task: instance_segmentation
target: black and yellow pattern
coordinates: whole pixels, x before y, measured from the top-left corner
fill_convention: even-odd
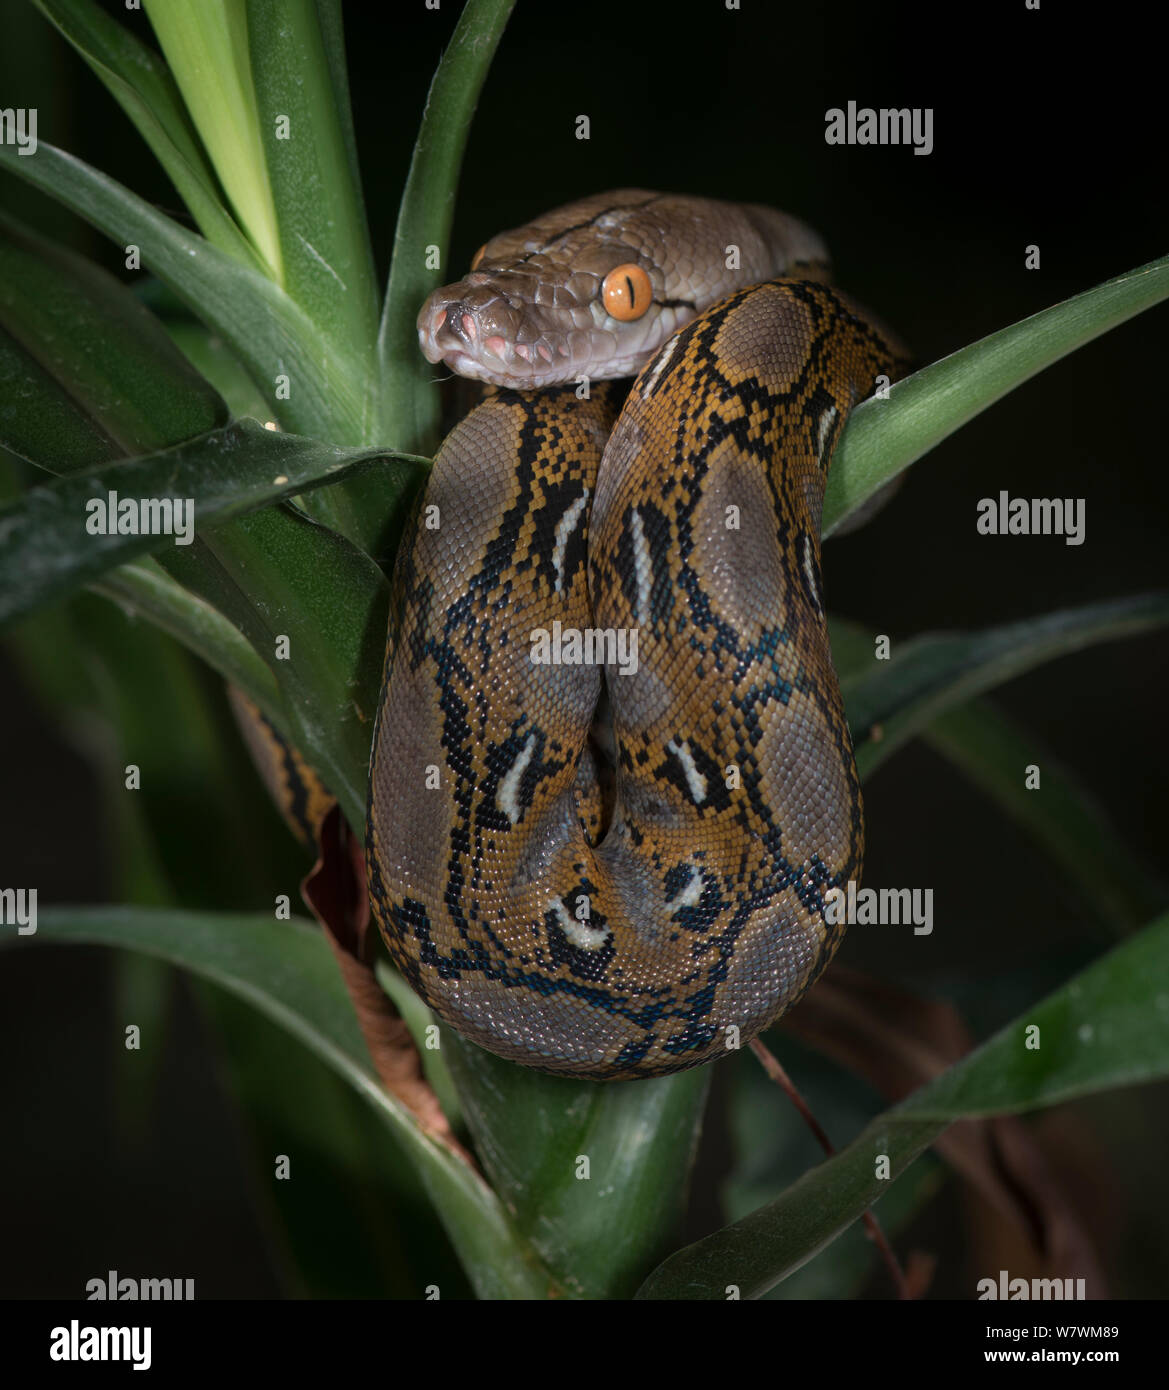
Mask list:
[[[228,696],[239,728],[263,783],[286,823],[303,846],[315,853],[318,847],[318,833],[325,816],[336,802],[315,772],[293,746],[288,743],[255,703],[237,688],[228,686]]]
[[[636,380],[610,437],[614,403],[606,391],[580,401],[571,387],[534,394],[503,391],[479,407],[450,434],[436,460],[412,542],[404,545],[395,571],[390,646],[373,750],[367,862],[374,913],[396,964],[440,1017],[491,1052],[550,1071],[597,1079],[655,1076],[710,1061],[757,1034],[800,997],[835,952],[841,932],[825,923],[825,892],[860,876],[863,848],[861,797],[825,626],[818,536],[828,462],[850,409],[905,362],[872,320],[823,282],[781,279],[732,294],[670,338]],[[589,737],[603,672],[617,742],[616,797],[611,797]],[[539,649],[572,655],[570,633],[603,632],[604,664],[534,662]]]

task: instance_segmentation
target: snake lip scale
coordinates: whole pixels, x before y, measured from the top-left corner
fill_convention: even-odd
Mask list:
[[[876,320],[830,284],[823,242],[803,224],[770,208],[624,189],[577,201],[486,242],[466,278],[429,296],[418,317],[423,353],[493,387],[444,440],[394,568],[386,662],[371,761],[366,861],[373,914],[396,966],[436,1014],[465,1037],[505,1058],[564,1075],[603,1080],[654,1077],[714,1060],[758,1034],[801,997],[835,953],[843,931],[825,912],[827,894],[861,877],[864,820],[853,753],[827,637],[820,558],[820,522],[827,467],[851,407],[908,367],[904,352]],[[594,661],[539,659],[537,637],[555,633],[636,638],[637,661],[618,667],[619,642],[599,640]],[[606,381],[640,371],[630,390]]]

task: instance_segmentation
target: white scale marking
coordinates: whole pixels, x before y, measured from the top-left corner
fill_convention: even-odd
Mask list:
[[[837,415],[837,410],[835,406],[831,406],[822,414],[819,424],[818,455],[822,460],[828,435]]]
[[[557,526],[554,550],[552,559],[556,575],[554,592],[561,593],[563,584],[563,566],[568,539],[585,509],[589,495],[589,488],[584,488],[582,493],[565,512]]]
[[[652,563],[649,547],[639,510],[634,508],[631,515],[631,530],[634,547],[635,575],[637,590],[637,607],[636,616],[639,624],[647,623],[649,618],[651,589]]]
[[[560,924],[570,943],[580,949],[593,950],[603,947],[612,934],[608,928],[597,928],[584,921],[578,920],[565,906],[563,902],[557,901],[557,908]]]
[[[823,608],[820,599],[820,591],[814,563],[813,548],[811,537],[805,533],[802,539],[803,561],[806,577],[818,611],[822,612]]]
[[[707,794],[707,780],[698,770],[687,741],[678,742],[672,738],[666,746],[681,762],[693,802],[697,805],[702,804]]]
[[[690,877],[685,886],[672,898],[667,902],[666,907],[673,913],[683,908],[697,906],[701,900],[703,889],[703,880],[700,872],[692,865],[688,865]]]
[[[523,747],[510,768],[499,784],[496,795],[496,804],[507,816],[512,825],[517,824],[523,813],[518,799],[521,780],[534,752],[535,744],[535,734],[530,732]]]
[[[678,336],[673,336],[661,351],[650,375],[640,389],[641,398],[647,400],[651,396],[661,374],[672,356],[678,341]]]

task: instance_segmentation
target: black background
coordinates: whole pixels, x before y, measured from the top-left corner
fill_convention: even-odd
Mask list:
[[[1168,199],[1161,134],[1163,41],[1137,9],[981,4],[977,6],[763,3],[728,12],[721,1],[566,4],[521,0],[484,90],[467,155],[451,253],[460,267],[488,235],[583,193],[633,185],[775,204],[816,226],[833,250],[837,281],[883,316],[925,362],[1166,252]],[[901,495],[872,527],[825,547],[825,580],[831,608],[900,640],[929,629],[981,627],[1164,585],[1169,480],[1163,421],[1166,315],[1162,306],[1105,335],[990,409],[916,465]],[[202,1297],[271,1294],[278,1287],[247,1192],[240,1137],[207,1041],[184,995],[152,1136],[135,1150],[120,1143],[109,1112],[107,958],[98,951],[42,949],[4,955],[0,968],[0,1112],[12,1121],[0,1150],[0,1185],[6,1193],[0,1293],[68,1297],[104,1268],[194,1274]],[[997,1021],[987,982],[1049,972],[1052,984],[1103,945],[1091,916],[1042,855],[941,761],[914,745],[869,783],[866,883],[934,887],[935,935],[907,942],[855,928],[840,959],[919,989],[966,999],[979,1032]],[[1097,647],[1011,682],[996,697],[1083,778],[1140,857],[1163,868],[1169,823],[1164,717],[1168,638],[1159,634]],[[0,665],[0,881],[41,884],[41,902],[102,900],[110,847],[97,815],[93,773],[8,665]],[[434,12],[410,3],[346,5],[352,92],[368,209],[383,273],[396,206],[430,75],[459,11],[453,0]],[[38,106],[41,139],[63,146],[177,215],[179,201],[115,102],[32,8],[6,1],[0,106]],[[1138,1195],[1161,1184],[1165,1087],[1082,1103],[1077,1112],[1102,1174],[1113,1222],[1111,1274],[1118,1294],[1163,1296],[1169,1289],[1169,1240]],[[1086,543],[976,535],[976,501],[1003,488],[1016,495],[1086,499]],[[823,113],[852,99],[860,105],[934,108],[934,151],[826,145]],[[0,204],[118,269],[120,258],[93,233],[36,195],[6,180]],[[716,1144],[700,1171],[692,1236],[718,1219],[705,1194],[723,1162]],[[969,1297],[970,1284],[942,1273],[936,1291]],[[1040,247],[1042,270],[1024,269],[1025,247]],[[591,140],[574,139],[577,115],[590,115]]]

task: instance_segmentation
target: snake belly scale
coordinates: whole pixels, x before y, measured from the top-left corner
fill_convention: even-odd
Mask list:
[[[827,635],[820,565],[820,517],[829,458],[851,407],[904,367],[901,351],[877,323],[827,282],[816,237],[780,214],[634,191],[585,201],[487,244],[477,270],[424,307],[419,323],[427,355],[501,384],[444,441],[393,575],[389,648],[372,754],[367,863],[373,913],[396,965],[443,1021],[495,1054],[552,1072],[595,1079],[650,1077],[709,1062],[756,1035],[801,997],[835,952],[843,929],[826,921],[825,894],[860,876],[863,851],[862,799]],[[709,265],[737,237],[766,244],[730,287]],[[623,404],[621,386],[595,381],[584,400],[569,382],[582,370],[595,378],[644,363]],[[548,306],[560,292],[570,318],[561,340],[545,312],[523,324],[524,296]],[[633,302],[638,348],[610,347],[598,364],[597,335],[617,335]],[[594,725],[607,702],[616,768],[604,755]]]

